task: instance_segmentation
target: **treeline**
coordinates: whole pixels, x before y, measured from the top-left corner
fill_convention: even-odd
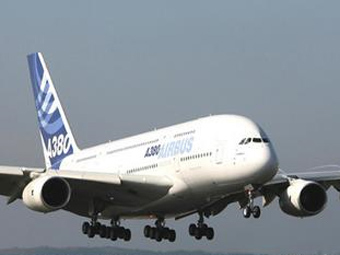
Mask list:
[[[219,253],[212,253],[201,251],[152,251],[140,250],[124,249],[112,247],[93,247],[71,248],[61,248],[41,247],[36,248],[20,248],[6,249],[0,250],[0,255],[253,255],[255,254],[237,254],[227,253],[223,254]],[[261,254],[256,254],[257,255]]]

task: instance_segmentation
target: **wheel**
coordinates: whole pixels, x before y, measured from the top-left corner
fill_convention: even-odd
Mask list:
[[[189,234],[190,236],[194,236],[195,235],[195,231],[197,228],[198,227],[194,224],[190,224],[189,229]]]
[[[214,237],[214,229],[210,227],[208,229],[207,227],[206,233],[206,237],[208,240],[212,240]]]
[[[197,240],[200,240],[202,237],[202,232],[200,228],[196,228],[195,230],[195,234],[194,235]]]
[[[254,218],[259,218],[261,214],[261,210],[259,206],[255,206],[253,209],[252,213]]]
[[[176,234],[175,230],[169,230],[169,236],[168,240],[171,242],[174,242],[176,239]]]
[[[111,227],[107,227],[106,230],[106,234],[105,238],[108,239],[110,239],[111,232],[112,228]]]
[[[162,235],[162,231],[159,229],[157,229],[155,235],[155,240],[158,242],[162,241],[163,236]]]
[[[130,229],[125,229],[124,234],[124,241],[130,241],[131,239],[131,233]]]
[[[93,225],[94,229],[95,235],[100,233],[101,224],[98,222],[97,222]]]
[[[83,234],[87,234],[88,232],[88,228],[89,230],[90,224],[88,222],[84,222],[82,225],[82,232]]]
[[[99,235],[101,238],[105,238],[106,237],[107,227],[105,225],[101,225],[99,229]]]
[[[151,227],[148,225],[144,227],[144,235],[147,239],[148,238],[150,237]]]
[[[162,230],[162,235],[164,239],[168,240],[170,236],[170,230],[171,232],[170,228],[166,227]]]
[[[87,234],[89,238],[93,238],[95,235],[95,230],[94,226],[89,226],[87,233]]]
[[[247,208],[244,208],[243,212],[243,216],[246,218],[249,218],[251,214],[251,211],[249,206],[245,207]]]
[[[110,234],[110,238],[112,241],[116,241],[118,237],[117,236],[117,228],[111,228]]]
[[[156,231],[157,233],[156,228],[152,227],[150,230],[150,239],[155,239],[156,235]]]
[[[123,227],[118,227],[117,230],[117,235],[119,239],[123,239],[124,238],[125,228]]]
[[[169,238],[170,233],[170,229],[166,227],[167,228],[160,229],[161,233],[163,239],[168,240]]]

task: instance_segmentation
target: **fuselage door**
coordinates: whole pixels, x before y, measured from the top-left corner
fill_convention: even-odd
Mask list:
[[[220,143],[216,146],[215,155],[215,163],[218,164],[223,164],[224,160],[225,148],[224,143]]]
[[[181,169],[180,160],[179,156],[177,156],[173,158],[173,160],[175,171],[176,173],[180,173]]]

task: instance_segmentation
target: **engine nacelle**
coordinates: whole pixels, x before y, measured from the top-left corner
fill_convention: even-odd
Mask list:
[[[327,195],[325,189],[319,184],[315,182],[311,181],[302,180],[298,179],[293,181],[290,185],[280,196],[279,203],[281,210],[289,215],[300,217],[304,217],[311,216],[315,215],[319,213],[325,208],[327,201]]]
[[[66,206],[70,200],[71,194],[71,189],[69,183],[65,180],[59,177],[51,176],[45,176],[36,179],[32,181],[25,187],[22,195],[23,201],[26,206],[32,210],[45,213],[57,210],[62,208]]]

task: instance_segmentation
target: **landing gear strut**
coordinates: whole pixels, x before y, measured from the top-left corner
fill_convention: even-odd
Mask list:
[[[164,219],[157,219],[155,223],[155,227],[152,227],[148,225],[144,227],[144,236],[153,240],[157,240],[155,241],[160,242],[163,240],[169,240],[170,242],[174,242],[176,239],[176,234],[175,230],[165,227],[165,223]]]
[[[212,240],[214,237],[214,230],[212,227],[208,227],[208,225],[204,223],[204,218],[202,213],[199,213],[199,219],[197,224],[190,224],[189,229],[189,235],[194,237],[198,240],[202,239],[203,235],[204,236],[209,240]]]
[[[243,211],[243,215],[245,218],[249,218],[252,214],[254,218],[259,218],[261,214],[261,210],[259,206],[255,206],[254,204],[253,191],[249,190],[247,190],[248,201],[249,201],[247,206],[245,207]]]

